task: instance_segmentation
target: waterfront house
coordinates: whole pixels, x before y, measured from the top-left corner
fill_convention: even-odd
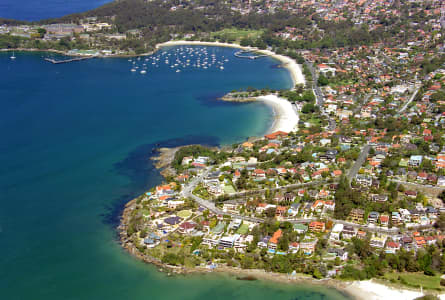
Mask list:
[[[282,233],[281,229],[278,229],[273,235],[270,239],[268,244],[268,248],[272,250],[276,250],[277,248],[278,242],[282,235]]]
[[[328,254],[333,256],[334,257],[338,257],[343,261],[347,260],[348,256],[348,252],[343,249],[337,248],[329,248],[327,252],[328,252]]]
[[[370,242],[370,246],[376,248],[383,248],[385,245],[387,237],[386,235],[381,235],[383,236],[376,236],[371,238]]]
[[[401,244],[396,242],[391,241],[387,243],[385,251],[386,253],[395,254],[396,252],[396,251],[400,250]]]

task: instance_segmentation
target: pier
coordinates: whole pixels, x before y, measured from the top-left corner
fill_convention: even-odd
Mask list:
[[[235,51],[234,56],[240,58],[255,59],[266,56],[269,56],[265,54],[251,55],[242,55],[247,53],[251,53],[254,51],[246,50],[240,50],[236,52]]]
[[[50,62],[54,64],[59,64],[72,62],[85,60],[90,59],[95,57],[92,56],[88,56],[90,57],[78,57],[67,59],[61,60],[57,60],[50,58],[44,58],[44,60]]]

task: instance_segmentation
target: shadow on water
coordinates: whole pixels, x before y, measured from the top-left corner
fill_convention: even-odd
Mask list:
[[[229,102],[220,100],[220,98],[224,96],[226,94],[224,93],[210,93],[206,94],[202,94],[194,97],[203,105],[209,107],[231,106],[240,105],[245,105],[245,103],[233,102]]]
[[[119,225],[120,217],[125,206],[130,200],[138,196],[144,189],[148,189],[162,181],[162,177],[150,158],[158,154],[157,149],[166,147],[169,148],[195,144],[199,144],[209,146],[219,146],[219,138],[211,136],[187,136],[185,137],[170,139],[149,144],[140,145],[132,151],[128,153],[127,157],[113,166],[113,170],[120,175],[130,179],[129,189],[131,192],[125,194],[113,200],[111,204],[105,207],[105,211],[101,216],[102,222],[115,228]]]

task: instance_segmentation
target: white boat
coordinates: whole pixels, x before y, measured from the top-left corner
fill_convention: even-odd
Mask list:
[[[176,70],[177,73],[182,71],[178,70],[180,69]]]
[[[136,72],[136,69],[132,68],[131,71],[132,72]]]
[[[146,74],[147,73],[146,70],[141,70],[140,73],[142,74]]]
[[[13,60],[16,59],[15,54],[13,51],[13,55],[9,58]]]

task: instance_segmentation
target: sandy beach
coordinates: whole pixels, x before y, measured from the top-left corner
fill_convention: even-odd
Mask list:
[[[378,300],[391,299],[396,300],[412,300],[416,298],[421,297],[429,292],[423,293],[419,290],[415,290],[396,288],[379,283],[372,280],[365,281],[355,281],[351,283],[347,286],[342,289],[343,290],[357,299]],[[441,299],[445,299],[445,293],[438,296]]]
[[[263,102],[267,105],[271,106],[274,112],[274,122],[269,131],[270,133],[278,131],[290,132],[296,130],[298,126],[299,118],[298,113],[295,111],[290,102],[283,98],[281,98],[275,95],[267,95],[263,96],[257,97],[257,100]]]
[[[291,75],[293,82],[293,87],[297,84],[304,84],[305,80],[300,67],[292,58],[286,56],[280,55],[268,50],[262,50],[252,47],[245,47],[235,44],[216,42],[187,41],[182,40],[180,41],[171,41],[163,43],[156,45],[156,48],[159,48],[169,46],[190,45],[213,46],[225,47],[238,48],[244,50],[250,50],[255,51],[262,54],[268,55],[280,61],[284,67],[288,69]]]

